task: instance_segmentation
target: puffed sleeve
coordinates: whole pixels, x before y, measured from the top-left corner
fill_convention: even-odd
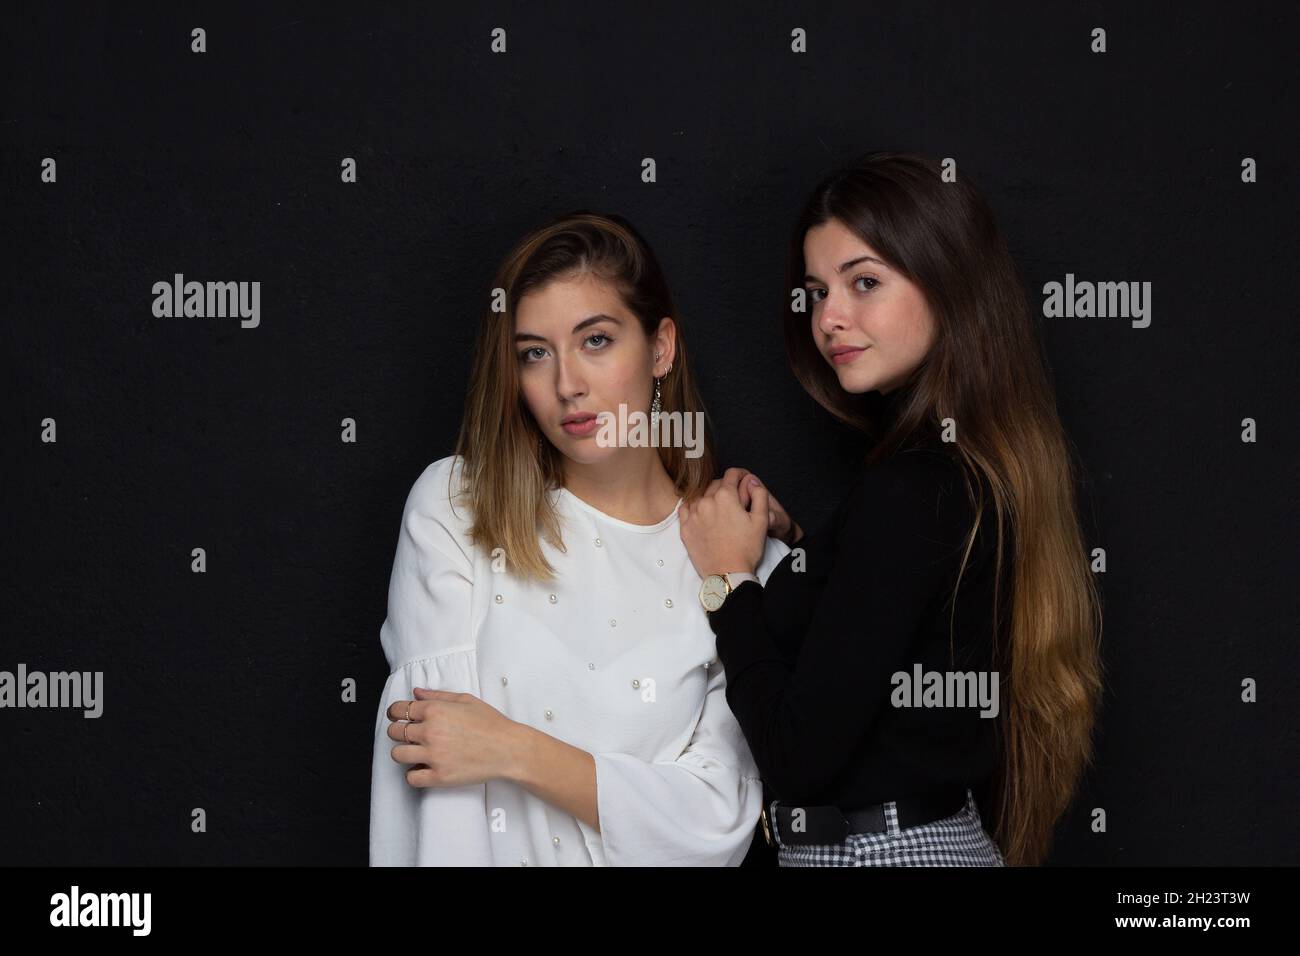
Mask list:
[[[740,730],[725,701],[725,672],[717,662],[711,665],[704,707],[689,745],[677,759],[651,762],[618,751],[594,753],[600,832],[578,821],[588,843],[600,847],[604,866],[737,866],[746,855],[760,810],[762,794],[758,773]]]
[[[600,832],[578,820],[589,845],[603,852],[593,853],[594,861],[610,866],[739,866],[749,848],[762,804],[762,784],[746,740],[727,702],[725,672],[716,658],[710,665],[704,703],[689,744],[676,759],[650,762],[619,752],[594,752]],[[762,582],[789,549],[771,538],[756,574]]]
[[[388,611],[379,636],[391,672],[381,694],[374,732],[369,841],[370,866],[492,865],[485,807],[485,785],[479,784],[450,788],[415,788],[405,781],[405,771],[411,766],[393,761],[391,750],[400,744],[387,736],[387,709],[394,700],[414,700],[414,686],[479,695],[472,616],[473,552],[463,531],[464,509],[457,500],[458,517],[452,512],[449,480],[460,459],[445,458],[430,464],[416,481],[405,503],[388,593]]]

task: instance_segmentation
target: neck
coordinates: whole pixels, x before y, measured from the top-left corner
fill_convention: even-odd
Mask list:
[[[564,486],[570,493],[614,518],[636,524],[656,524],[672,512],[680,496],[661,460],[657,448],[647,446],[619,449],[619,453],[600,463],[586,464],[564,459]]]

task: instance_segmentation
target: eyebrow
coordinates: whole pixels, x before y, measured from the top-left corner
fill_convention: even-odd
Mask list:
[[[585,328],[603,321],[607,321],[617,326],[621,326],[623,321],[615,317],[603,314],[595,314],[581,321],[574,326],[571,334],[576,334]],[[539,341],[544,342],[548,341],[545,337],[529,332],[520,332],[515,335],[515,342],[532,341]]]
[[[848,269],[862,262],[873,262],[883,267],[885,263],[877,258],[865,255],[845,262],[838,267],[837,273],[842,273]],[[807,274],[804,278],[804,282],[813,281],[819,281],[815,275]]]

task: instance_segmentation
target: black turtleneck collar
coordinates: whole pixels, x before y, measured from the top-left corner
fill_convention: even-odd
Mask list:
[[[879,408],[891,416],[896,414],[904,396],[909,390],[904,387],[897,387],[887,392],[875,391],[870,393]]]
[[[896,388],[887,393],[876,390],[866,393],[864,397],[866,410],[873,420],[878,423],[882,432],[887,430],[896,420],[905,397],[906,389],[902,388]]]
[[[886,394],[877,390],[866,394],[868,412],[878,424],[881,436],[892,431],[910,394],[910,387],[905,386],[894,388]],[[900,441],[899,448],[922,446],[932,447],[939,443],[937,429],[922,423]]]

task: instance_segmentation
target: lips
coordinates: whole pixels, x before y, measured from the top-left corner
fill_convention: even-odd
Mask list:
[[[574,413],[564,418],[562,426],[566,433],[578,437],[586,436],[595,432],[599,425],[599,421],[595,413]]]
[[[870,346],[860,347],[838,346],[831,351],[831,360],[836,364],[845,364],[853,361],[871,347]]]

